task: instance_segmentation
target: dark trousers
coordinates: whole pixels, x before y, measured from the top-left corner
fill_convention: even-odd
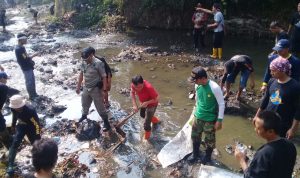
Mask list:
[[[213,48],[222,48],[223,43],[224,31],[220,31],[222,32],[214,32],[213,37]]]
[[[6,127],[5,120],[2,114],[0,112],[0,142],[8,149],[9,149],[12,143],[12,137],[9,133]]]
[[[18,124],[16,127],[16,133],[14,137],[12,145],[9,150],[9,163],[8,163],[10,167],[13,167],[14,161],[16,156],[17,150],[21,144],[23,139],[25,135],[27,136],[31,144],[32,144],[37,140],[41,138],[40,133],[40,128],[36,128],[34,125],[22,124]]]
[[[144,130],[147,131],[151,131],[151,123],[152,117],[153,117],[156,110],[156,106],[154,107],[141,108],[140,112],[140,116],[145,119],[144,126]]]
[[[204,49],[205,46],[204,40],[205,36],[205,32],[203,28],[198,28],[200,29],[194,28],[193,32],[194,44],[194,48],[199,48],[199,42]]]
[[[25,70],[27,71],[23,71],[24,76],[25,80],[26,88],[29,95],[29,98],[32,99],[36,97],[37,95],[36,91],[35,78],[34,71],[32,70]]]

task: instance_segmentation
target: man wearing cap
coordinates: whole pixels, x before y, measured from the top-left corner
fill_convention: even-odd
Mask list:
[[[224,64],[224,73],[221,82],[221,88],[223,89],[225,83],[225,93],[224,98],[228,100],[230,93],[231,84],[234,83],[235,79],[239,73],[240,72],[241,72],[241,76],[240,80],[239,89],[237,94],[236,99],[239,100],[243,89],[246,88],[247,82],[250,75],[251,77],[251,88],[254,88],[255,84],[254,82],[253,71],[254,71],[251,58],[249,56],[245,55],[235,55],[229,60]]]
[[[148,141],[151,135],[151,123],[153,124],[157,124],[161,121],[158,118],[154,116],[156,109],[158,105],[159,96],[158,93],[155,89],[148,81],[143,79],[141,75],[137,75],[132,78],[131,85],[131,97],[134,111],[137,112],[139,111],[136,100],[136,96],[138,96],[140,103],[140,116],[145,119],[144,125],[144,129],[145,133],[144,134],[144,139]]]
[[[110,124],[108,120],[108,114],[106,109],[105,109],[103,96],[106,91],[107,93],[107,75],[106,75],[104,63],[100,60],[95,59],[94,54],[94,50],[92,47],[88,47],[82,50],[81,56],[83,61],[80,67],[80,71],[77,86],[76,93],[79,94],[80,90],[83,80],[86,82],[84,82],[83,91],[81,96],[82,108],[82,116],[79,121],[80,122],[87,118],[88,112],[93,101],[98,113],[101,117],[103,119],[104,125],[103,131],[105,132],[110,130],[111,128]]]
[[[225,104],[221,88],[217,83],[207,78],[207,74],[205,70],[201,67],[195,67],[192,71],[191,76],[189,79],[190,81],[195,83],[196,97],[196,102],[194,116],[193,120],[191,137],[193,142],[193,153],[192,158],[188,160],[190,163],[194,163],[198,161],[200,156],[200,146],[202,139],[202,133],[204,133],[204,141],[206,145],[206,149],[204,157],[200,160],[202,164],[206,164],[210,162],[212,153],[216,143],[215,131],[222,129],[222,123],[224,115]]]
[[[212,10],[202,8],[198,8],[196,9],[213,15],[214,15],[214,23],[212,24],[207,25],[207,28],[211,28],[214,29],[213,42],[213,52],[211,56],[211,57],[215,59],[217,58],[222,59],[222,48],[224,33],[224,19],[223,15],[221,11],[221,5],[218,3],[214,3],[212,9]]]
[[[291,75],[290,73],[291,78],[296,79],[294,80],[300,81],[300,60],[295,56],[290,53],[289,54],[289,49],[290,45],[289,40],[285,39],[280,39],[273,48],[274,51],[277,51],[277,54],[273,55],[271,55],[267,58],[269,59],[265,73],[262,86],[261,89],[262,92],[265,92],[267,88],[267,84],[269,81],[271,77],[271,72],[269,66],[271,62],[279,56],[289,61],[292,67],[291,68]]]
[[[277,112],[281,117],[281,126],[279,135],[286,138],[291,139],[295,134],[298,128],[300,117],[300,86],[299,82],[289,76],[291,72],[292,67],[289,61],[280,56],[271,62],[270,66],[271,74],[273,78],[268,82],[268,86],[259,109],[257,112],[256,117],[264,110],[273,111]]]
[[[6,86],[8,76],[7,75],[5,72],[0,72],[0,142],[8,149],[9,149],[11,145],[12,139],[11,135],[8,132],[6,126],[6,121],[3,115],[2,114],[2,109],[7,99],[8,95],[8,89],[9,89],[7,85]]]
[[[300,44],[299,46],[300,40],[300,1],[297,5],[297,12],[294,13],[291,19],[290,24],[288,30],[288,34],[291,34],[291,51],[295,56],[300,57]]]
[[[27,37],[25,34],[21,33],[17,34],[18,44],[15,49],[15,53],[17,60],[17,61],[21,68],[24,75],[26,87],[30,99],[33,100],[38,96],[36,92],[35,78],[34,71],[34,63],[32,59],[34,57],[38,55],[38,53],[36,53],[31,56],[28,55],[24,46],[26,43],[27,45]]]
[[[203,12],[202,13],[199,9],[198,11],[197,8],[201,8],[202,6],[202,4],[200,3],[198,3],[196,8],[196,12],[194,13],[192,17],[192,21],[194,25],[193,35],[194,39],[194,47],[197,53],[199,49],[199,40],[202,47],[203,49],[205,46],[204,40],[205,36],[206,30],[205,26],[207,22],[207,13]]]
[[[23,96],[17,95],[15,95],[10,98],[10,103],[9,107],[11,108],[12,114],[12,131],[16,132],[12,145],[9,150],[8,166],[7,173],[11,176],[14,172],[14,163],[16,155],[18,149],[21,144],[24,137],[26,135],[32,145],[36,140],[37,140],[41,138],[40,133],[41,129],[38,116],[35,109],[31,106],[30,105],[26,105],[26,101]],[[18,120],[18,124],[16,126],[16,124]]]

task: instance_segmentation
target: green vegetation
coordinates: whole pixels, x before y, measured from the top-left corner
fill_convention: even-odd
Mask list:
[[[76,16],[76,20],[75,25],[78,28],[83,28],[88,27],[99,24],[99,23],[103,23],[105,22],[107,17],[106,16],[113,12],[121,12],[123,5],[123,0],[90,0],[86,2],[87,1],[77,0],[72,0],[72,8],[76,10],[81,12]]]

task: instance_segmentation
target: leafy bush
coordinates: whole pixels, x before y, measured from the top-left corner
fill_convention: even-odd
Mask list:
[[[123,4],[123,0],[90,0],[86,1],[82,0],[72,0],[72,5],[75,10],[77,4],[83,4],[86,9],[84,9],[77,15],[76,20],[75,26],[78,28],[82,28],[89,27],[95,25],[104,21],[103,19],[107,13],[110,13],[113,9],[114,13],[116,11],[121,11],[122,9]]]

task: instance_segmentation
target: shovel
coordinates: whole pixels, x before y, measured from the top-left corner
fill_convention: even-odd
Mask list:
[[[129,119],[138,112],[139,111],[135,112],[132,113],[122,120],[115,125],[114,125],[116,132],[124,138],[126,137],[126,133],[120,128],[125,124],[126,124]]]

